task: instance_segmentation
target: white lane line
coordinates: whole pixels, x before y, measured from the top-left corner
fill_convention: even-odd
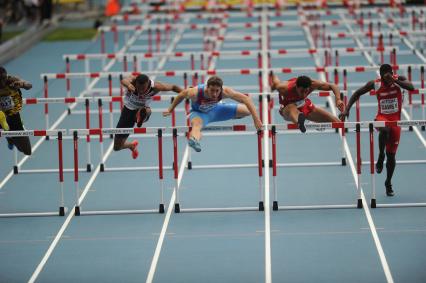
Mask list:
[[[269,166],[267,165],[264,168],[264,205],[265,227],[265,283],[272,283],[271,244],[271,231],[270,208],[270,173]],[[262,10],[261,35],[262,33],[262,63],[263,67],[262,82],[264,90],[268,90],[269,86],[268,73],[268,42],[267,35],[268,31],[267,26],[268,17],[265,5]],[[268,137],[269,131],[266,127],[263,132],[264,140],[264,155],[265,165],[269,160],[269,139]],[[264,94],[262,98],[263,106],[263,117],[261,117],[264,125],[268,125],[268,104],[266,96]]]
[[[392,283],[394,282],[390,268],[388,263],[382,246],[373,220],[370,212],[369,205],[365,197],[364,192],[360,186],[362,202],[363,202],[363,209],[365,213],[371,232],[382,266],[384,272],[388,283]],[[352,156],[351,156],[346,140],[345,143],[345,149],[348,155],[351,165],[352,173],[356,183],[358,183],[357,177],[357,173],[353,164]],[[342,15],[338,15],[345,24],[347,28],[350,32],[354,32],[350,25],[346,22],[346,18]],[[375,63],[369,54],[365,52],[363,52],[365,58],[369,61],[371,65],[375,65]],[[359,47],[363,47],[363,45],[359,39],[355,37],[356,42]],[[336,115],[337,114],[335,108],[332,107],[333,114]],[[328,98],[330,101],[331,99],[329,96]]]
[[[150,267],[146,281],[146,283],[151,283],[153,280],[162,247],[168,226],[172,212],[173,211],[176,197],[176,192],[179,188],[183,175],[185,168],[184,164],[187,162],[189,154],[189,148],[186,144],[185,152],[181,164],[178,176],[178,184],[173,193],[169,203],[166,215],[160,234],[156,247],[152,261]]]

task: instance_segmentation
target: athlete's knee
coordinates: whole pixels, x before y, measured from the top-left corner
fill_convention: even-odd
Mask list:
[[[391,168],[396,165],[396,160],[395,156],[396,154],[392,152],[386,152],[387,161],[386,162],[386,166]]]

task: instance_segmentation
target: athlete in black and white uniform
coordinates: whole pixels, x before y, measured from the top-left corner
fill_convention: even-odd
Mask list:
[[[153,97],[161,91],[173,91],[177,93],[181,92],[182,88],[178,86],[164,83],[150,79],[147,75],[141,74],[140,75],[127,77],[121,81],[122,85],[127,88],[127,91],[124,98],[124,105],[116,128],[133,128],[136,122],[138,127],[141,127],[143,122],[148,121],[151,114],[151,109],[149,105]],[[114,150],[117,151],[128,148],[132,151],[132,156],[135,160],[139,154],[137,149],[138,143],[137,139],[131,142],[125,142],[130,134],[116,134],[114,138]]]

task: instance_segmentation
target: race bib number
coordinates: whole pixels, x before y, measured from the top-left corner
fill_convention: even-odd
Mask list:
[[[15,105],[12,99],[12,97],[8,96],[3,96],[5,97],[0,97],[0,110],[6,111],[9,110],[13,109]]]
[[[398,102],[397,98],[394,98],[390,99],[384,99],[380,100],[380,109],[382,114],[390,114],[397,113],[398,111]]]

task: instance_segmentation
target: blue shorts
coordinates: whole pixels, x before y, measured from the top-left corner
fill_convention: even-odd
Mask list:
[[[189,118],[190,118],[190,121],[197,117],[201,118],[203,122],[203,126],[207,126],[209,123],[213,122],[224,121],[228,120],[233,119],[236,117],[237,109],[238,104],[234,103],[218,103],[215,108],[205,113],[206,112],[194,111],[196,110],[191,110]]]

